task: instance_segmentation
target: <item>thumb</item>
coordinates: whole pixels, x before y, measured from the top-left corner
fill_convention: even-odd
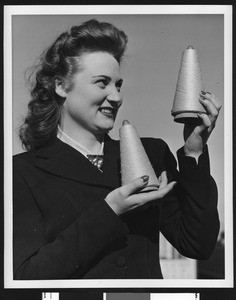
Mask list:
[[[143,175],[145,176],[139,177],[135,179],[129,183],[125,185],[120,188],[120,192],[123,196],[127,197],[143,189],[147,185],[149,180],[149,176],[147,175]]]

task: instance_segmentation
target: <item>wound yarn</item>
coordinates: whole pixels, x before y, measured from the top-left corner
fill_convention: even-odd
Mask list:
[[[188,46],[186,50],[182,54],[181,62],[180,67],[174,100],[172,109],[171,113],[174,117],[174,121],[184,123],[189,119],[194,118],[198,119],[198,113],[206,113],[206,111],[202,104],[199,102],[200,92],[204,91],[204,87],[198,54],[196,50],[192,46]]]
[[[134,125],[132,125],[126,120],[125,120],[119,130],[120,142],[121,167],[121,173],[122,185],[128,184],[133,180],[144,175],[149,175],[149,180],[148,184],[145,189],[141,190],[144,191],[157,190],[160,184],[157,178],[150,161],[148,157]]]

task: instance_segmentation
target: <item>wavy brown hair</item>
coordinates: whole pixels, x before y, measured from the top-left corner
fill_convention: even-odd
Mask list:
[[[79,67],[78,58],[84,53],[89,53],[99,51],[108,52],[120,63],[125,51],[128,38],[125,33],[109,23],[102,22],[92,19],[78,26],[74,26],[67,32],[62,33],[48,49],[41,55],[39,63],[34,69],[29,78],[31,85],[31,99],[28,105],[28,113],[23,124],[20,128],[19,134],[23,147],[27,150],[41,147],[49,143],[57,134],[57,129],[61,116],[61,108],[65,100],[65,98],[59,96],[55,91],[55,81],[59,80],[67,91],[72,90],[72,76],[78,71]]]

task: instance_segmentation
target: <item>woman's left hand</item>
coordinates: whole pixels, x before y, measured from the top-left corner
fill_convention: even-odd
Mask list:
[[[203,151],[204,147],[206,144],[208,139],[216,124],[217,119],[221,108],[221,103],[217,97],[209,92],[201,91],[199,100],[204,107],[207,113],[198,114],[198,116],[201,120],[201,124],[199,125],[188,123],[185,124],[184,129],[184,138],[185,142],[184,149],[185,155],[195,157],[197,161],[198,158]]]

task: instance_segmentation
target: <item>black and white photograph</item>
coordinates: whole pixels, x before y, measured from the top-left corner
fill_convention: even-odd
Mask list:
[[[4,195],[4,288],[34,288],[152,288],[233,287],[233,215],[232,168],[232,7],[228,5],[101,6],[4,6],[4,127]]]

